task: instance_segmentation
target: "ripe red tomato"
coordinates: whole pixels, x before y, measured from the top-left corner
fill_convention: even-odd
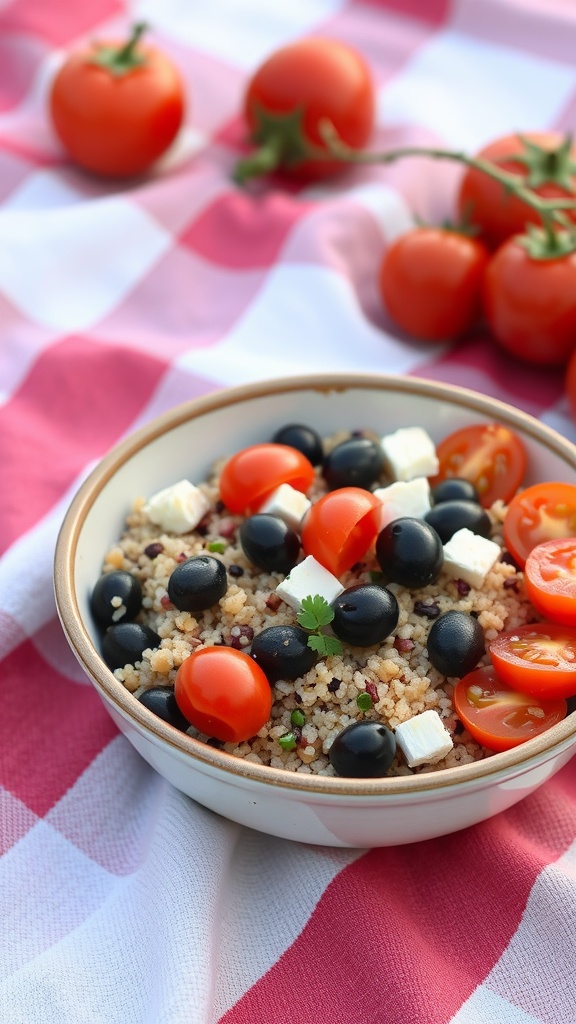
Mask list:
[[[565,379],[565,391],[570,409],[573,417],[576,421],[576,348],[575,348],[568,362]]]
[[[572,173],[576,156],[576,146],[559,133],[528,132],[523,135],[508,135],[495,140],[480,150],[477,156],[496,165],[502,170],[516,175],[541,196],[547,198],[576,197],[576,176]],[[540,219],[536,211],[505,189],[501,184],[475,168],[468,168],[463,176],[458,197],[458,207],[461,217],[468,216],[473,223],[479,226],[488,245],[495,248],[511,236],[524,232],[527,223],[540,224]],[[571,186],[568,190],[563,183],[569,182]]]
[[[489,645],[491,659],[498,677],[514,689],[533,697],[549,699],[576,695],[576,630],[568,626],[545,622],[521,626],[514,630],[501,633]]]
[[[274,52],[256,71],[249,81],[244,102],[244,114],[254,143],[259,147],[254,154],[239,163],[236,173],[237,181],[280,168],[292,177],[305,180],[320,179],[342,169],[342,162],[323,158],[326,148],[318,129],[323,118],[329,120],[340,138],[350,147],[360,148],[368,141],[373,128],[375,112],[375,93],[369,66],[355,49],[337,40],[318,37],[309,37],[292,43]],[[321,158],[313,158],[318,151]]]
[[[536,546],[547,540],[558,540],[576,535],[576,485],[558,482],[548,482],[529,486],[514,496],[509,503],[503,527],[504,543],[522,569],[530,553]]]
[[[461,679],[456,686],[453,699],[456,713],[472,737],[479,743],[496,752],[508,750],[546,731],[565,717],[567,712],[566,701],[562,699],[540,700],[510,688],[497,675],[492,665],[476,669]]]
[[[527,596],[538,612],[553,622],[576,627],[576,537],[549,540],[537,545],[530,553],[527,559],[524,572]]]
[[[144,26],[137,25],[127,44],[92,42],[74,52],[66,59],[53,80],[49,100],[50,115],[57,135],[73,161],[83,168],[100,175],[120,177],[137,175],[145,171],[161,156],[174,140],[182,124],[185,109],[184,88],[178,71],[170,59],[155,48],[141,45],[138,41]]]
[[[355,487],[343,487],[327,493],[311,506],[304,519],[301,536],[303,548],[307,555],[311,555],[328,570],[338,577],[363,557],[374,541],[378,533],[381,502],[369,491]]]
[[[271,688],[266,676],[258,664],[245,652],[229,647],[208,647],[193,652],[181,665],[176,676],[174,691],[177,704],[187,720],[202,733],[225,742],[239,743],[252,737],[264,726],[270,717],[273,697]]]
[[[226,463],[222,471],[219,482],[221,499],[232,513],[251,514],[258,510],[267,498],[283,483],[287,483],[297,490],[306,493],[314,481],[314,468],[308,459],[299,451],[289,446],[271,442],[266,442],[245,448],[233,455]]]
[[[379,273],[379,287],[385,307],[391,318],[412,337],[428,341],[454,340],[467,332],[480,314],[482,282],[489,257],[488,251],[482,243],[471,237],[446,228],[416,227],[397,238],[384,254]]]
[[[430,480],[431,487],[450,477],[460,477],[468,480],[475,485],[483,506],[489,508],[498,498],[506,502],[514,495],[524,476],[526,465],[526,453],[522,440],[509,428],[498,423],[470,425],[451,433],[437,445],[436,451],[440,466],[437,476]]]
[[[511,239],[503,244],[490,261],[485,275],[483,297],[485,315],[493,336],[511,354],[530,363],[545,366],[564,366],[576,347],[576,252],[550,258],[537,259],[532,257],[518,239]]]

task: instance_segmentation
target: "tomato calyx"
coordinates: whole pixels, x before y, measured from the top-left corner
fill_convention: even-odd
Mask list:
[[[500,156],[497,161],[504,164],[512,162],[521,165],[525,169],[524,182],[530,189],[536,189],[544,185],[554,184],[563,189],[570,195],[572,191],[572,177],[576,172],[576,162],[571,159],[572,138],[568,133],[556,147],[544,147],[522,134],[518,134],[518,138],[524,147],[523,152]]]
[[[128,40],[120,46],[98,45],[94,53],[90,58],[90,62],[108,71],[114,77],[121,77],[146,63],[146,57],[142,52],[137,50],[138,43],[149,26],[144,22],[139,22],[134,25]]]
[[[555,229],[551,223],[547,223],[547,218],[543,215],[544,226],[540,228],[533,225],[527,225],[525,234],[516,237],[517,243],[524,247],[530,258],[539,261],[558,259],[568,255],[576,251],[576,232],[569,229]]]
[[[251,178],[265,174],[282,167],[289,167],[312,157],[316,159],[326,157],[326,152],[308,141],[303,129],[304,112],[301,107],[287,113],[274,113],[267,110],[259,104],[255,104],[253,113],[256,121],[256,127],[251,136],[252,141],[257,147],[255,151],[237,163],[234,173],[234,180],[240,184]]]

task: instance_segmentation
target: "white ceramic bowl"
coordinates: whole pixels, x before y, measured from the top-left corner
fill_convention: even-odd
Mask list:
[[[401,426],[423,425],[437,441],[464,424],[499,420],[520,433],[529,451],[528,484],[541,480],[576,481],[576,447],[534,419],[506,405],[468,390],[407,377],[322,375],[274,381],[220,391],[170,410],[121,443],[97,466],[72,502],[59,535],[55,563],[55,586],[58,609],[67,638],[116,724],[149,764],[185,794],[226,817],[266,833],[312,844],[366,848],[414,842],[453,832],[490,817],[527,796],[562,767],[576,751],[576,714],[521,746],[476,763],[414,776],[364,780],[296,774],[244,761],[192,738],[155,717],[116,680],[98,654],[98,637],[89,613],[89,593],[98,577],[104,552],[120,533],[134,496],[150,494],[184,477],[198,482],[205,478],[213,461],[246,445],[268,439],[276,428],[288,422],[306,422],[324,436],[341,429],[368,427],[384,434]]]

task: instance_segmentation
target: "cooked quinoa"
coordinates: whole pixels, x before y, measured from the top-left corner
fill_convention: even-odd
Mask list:
[[[399,749],[388,775],[403,775],[438,770],[482,759],[492,753],[474,742],[456,717],[451,697],[458,678],[446,678],[429,663],[426,646],[429,630],[437,616],[452,609],[474,615],[484,630],[486,645],[505,629],[509,630],[538,618],[526,597],[522,572],[506,557],[501,530],[506,510],[501,501],[490,507],[491,539],[501,545],[503,556],[488,573],[480,590],[442,573],[434,584],[411,591],[391,582],[385,585],[395,594],[399,607],[398,626],[381,645],[363,649],[342,644],[342,654],[321,658],[309,672],[294,681],[278,681],[273,687],[274,701],[270,721],[249,741],[227,745],[189,729],[189,733],[253,762],[302,773],[334,775],[327,751],[342,728],[365,717],[380,720],[391,729],[426,710],[436,710],[453,740],[453,749],[441,762],[412,769],[407,766]],[[150,626],[162,639],[159,649],[145,651],[141,662],[114,671],[116,678],[136,697],[154,686],[173,687],[178,668],[194,650],[215,645],[226,645],[250,652],[251,639],[265,627],[297,623],[296,613],[274,593],[284,575],[259,571],[248,561],[237,538],[242,516],[229,514],[221,502],[217,483],[223,459],[209,480],[198,485],[211,507],[195,531],[182,535],[166,533],[150,521],[145,510],[147,496],[137,497],[127,518],[125,532],[104,558],[103,573],[120,569],[129,572],[141,582],[144,604],[137,621]],[[228,589],[216,606],[196,614],[177,610],[167,597],[168,580],[176,565],[192,556],[207,553],[222,561],[227,571]],[[373,552],[340,578],[345,588],[372,581],[380,569]],[[278,740],[293,729],[291,714],[297,707],[304,713],[305,724],[296,731],[297,744],[294,750],[284,750]],[[327,490],[319,467],[310,497],[312,501]],[[361,693],[369,694],[373,706],[363,712],[356,701]],[[348,435],[342,434],[327,443],[332,445]]]

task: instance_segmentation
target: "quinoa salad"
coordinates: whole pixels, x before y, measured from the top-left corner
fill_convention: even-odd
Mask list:
[[[173,704],[173,723],[193,736],[251,762],[295,772],[322,775],[348,774],[336,771],[329,755],[333,744],[346,728],[358,722],[382,723],[392,734],[425,712],[436,712],[448,742],[427,760],[411,759],[399,745],[390,754],[386,775],[407,775],[454,767],[490,756],[492,752],[473,738],[455,711],[453,693],[463,671],[451,675],[432,664],[428,648],[431,629],[451,611],[465,615],[480,642],[466,671],[489,663],[488,645],[502,633],[541,620],[526,595],[524,575],[504,545],[503,528],[508,505],[500,498],[483,507],[482,541],[498,546],[479,578],[448,564],[446,536],[440,545],[443,557],[433,579],[408,586],[391,578],[382,561],[379,535],[353,564],[333,576],[343,593],[362,585],[386,589],[398,612],[387,637],[361,646],[344,640],[324,644],[322,637],[333,637],[331,623],[316,631],[322,640],[309,667],[295,678],[271,678],[271,716],[249,738],[227,742],[190,724]],[[304,561],[312,557],[303,544],[300,528],[293,522],[290,532],[297,535],[297,547],[287,570],[261,568],[250,556],[242,525],[268,506],[266,501],[241,512],[232,510],[223,495],[222,474],[232,452],[216,463],[208,480],[193,483],[196,525],[174,524],[172,513],[177,504],[175,488],[167,488],[158,495],[135,495],[124,532],[103,558],[102,579],[125,573],[139,585],[139,598],[131,611],[121,589],[108,601],[110,614],[99,619],[103,638],[128,619],[151,631],[145,635],[157,638],[124,664],[121,654],[105,660],[120,683],[145,704],[147,692],[173,694],[178,672],[189,659],[207,648],[232,649],[251,657],[256,638],[270,627],[299,627],[302,603],[285,589]],[[289,488],[305,505],[301,523],[323,496],[352,487],[385,502],[392,484],[420,481],[430,510],[436,509],[433,484],[438,465],[434,449],[431,464],[400,469],[378,433],[364,428],[320,439],[321,455],[313,460],[309,487]],[[177,568],[200,556],[218,563],[225,580],[219,598],[199,611],[175,606],[169,583]],[[355,439],[383,455],[368,479],[354,477],[354,452],[332,476],[327,470],[332,452],[339,452]],[[412,514],[409,506],[400,506],[387,524],[427,519],[425,514]],[[269,443],[285,445],[280,430]],[[288,504],[271,513],[280,519]],[[380,509],[379,530],[385,532]]]

